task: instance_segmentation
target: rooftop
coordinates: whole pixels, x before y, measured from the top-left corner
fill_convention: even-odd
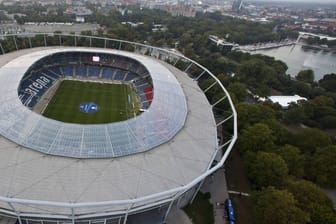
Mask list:
[[[127,53],[127,55],[147,63],[151,63],[154,67],[164,69],[167,73],[174,74],[175,78],[169,75],[170,79],[175,79],[180,83],[185,97],[188,110],[186,119],[182,127],[171,140],[158,146],[151,150],[144,152],[116,158],[94,159],[80,159],[49,155],[26,148],[4,137],[0,137],[0,174],[1,178],[0,187],[0,195],[4,197],[55,202],[60,203],[79,203],[117,201],[113,209],[127,209],[130,204],[122,203],[122,200],[131,200],[171,190],[185,185],[201,175],[208,169],[217,145],[216,125],[211,107],[203,93],[199,88],[197,83],[175,68],[163,62],[157,61],[148,57],[135,54]],[[78,50],[78,48],[35,48],[10,53],[0,56],[1,76],[8,66],[15,66],[15,72],[25,71],[26,66],[11,61],[22,56],[27,60],[30,55],[41,56],[51,52],[66,50]],[[3,92],[0,96],[1,106],[0,129],[2,134],[6,125],[22,122],[18,120],[12,120],[14,116],[26,113],[28,109],[18,105],[12,108],[8,102],[15,101],[14,95],[8,95]],[[20,203],[14,204],[20,211],[33,212],[69,212],[65,207],[52,207],[44,205],[28,205]],[[110,210],[112,206],[104,206],[96,207],[89,206],[82,208],[77,208],[76,213],[85,213]],[[11,86],[17,86],[20,75],[15,75],[17,79],[4,82],[3,89],[9,90]],[[33,127],[41,117],[32,116],[25,120],[27,127]],[[158,201],[158,196],[137,202],[132,206],[137,206],[146,203]],[[44,132],[37,134],[31,131],[31,138],[44,138]],[[8,204],[0,202],[2,208],[11,210]],[[125,53],[113,50],[105,50],[109,52],[124,54]],[[31,129],[25,127],[21,132],[26,133]],[[162,81],[163,88],[166,83]],[[155,107],[153,102],[151,108]]]

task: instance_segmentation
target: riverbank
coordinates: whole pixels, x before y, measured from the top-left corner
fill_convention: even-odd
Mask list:
[[[286,46],[265,50],[258,50],[249,53],[254,54],[260,54],[269,56],[282,61],[286,63],[288,67],[287,74],[294,77],[302,70],[308,69],[312,69],[314,72],[316,81],[322,78],[326,74],[336,73],[336,52],[327,51],[322,49],[306,47],[299,44],[291,46]]]
[[[332,48],[326,46],[316,45],[311,45],[301,42],[297,43],[297,45],[299,45],[306,49],[310,49],[315,50],[313,49],[318,50],[320,50],[328,52],[336,53],[336,47],[332,47]]]

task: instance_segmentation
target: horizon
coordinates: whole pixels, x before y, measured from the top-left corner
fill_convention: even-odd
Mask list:
[[[336,1],[334,0],[247,0],[245,1],[252,2],[276,2],[293,3],[307,3],[312,4],[310,3],[320,4],[318,3],[325,4],[336,4]]]

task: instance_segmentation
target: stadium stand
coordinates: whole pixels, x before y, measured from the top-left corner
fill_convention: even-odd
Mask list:
[[[127,75],[126,75],[124,80],[126,81],[130,81],[138,77],[138,75],[136,73],[132,72],[128,72]]]
[[[76,66],[75,69],[75,74],[76,76],[87,77],[87,67],[82,65],[78,65],[80,66]]]
[[[65,77],[68,76],[73,76],[74,74],[74,69],[72,65],[67,65],[65,66],[64,66],[61,68],[63,72],[63,74]]]
[[[153,88],[151,87],[146,87],[145,89],[144,87],[144,92],[146,96],[148,102],[151,103],[153,98]]]
[[[124,80],[125,76],[125,74],[126,72],[122,70],[117,70],[114,77],[114,80],[121,80],[119,81]]]
[[[105,67],[107,68],[103,68],[102,71],[102,76],[100,76],[104,79],[112,79],[113,75],[115,71],[115,70],[109,67]]]
[[[71,77],[79,77],[117,81],[126,82],[133,86],[137,93],[138,97],[143,109],[148,109],[151,103],[153,96],[153,90],[150,77],[148,79],[148,71],[142,64],[124,56],[104,54],[97,54],[78,52],[68,52],[67,54],[61,53],[55,54],[37,61],[34,67],[35,70],[28,70],[22,79],[18,89],[18,94],[22,103],[29,108],[32,109],[47,90],[59,79]],[[58,64],[54,64],[56,60]]]
[[[98,78],[100,74],[100,70],[101,68],[97,66],[88,66],[88,73],[87,71],[88,77],[93,77]]]

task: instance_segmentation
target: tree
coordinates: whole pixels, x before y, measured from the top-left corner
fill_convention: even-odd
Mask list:
[[[287,189],[293,194],[298,203],[297,202],[298,207],[306,213],[309,217],[311,223],[336,224],[336,216],[333,210],[333,205],[331,201],[319,187],[312,183],[308,181],[293,181],[289,183]]]
[[[237,72],[237,76],[240,81],[245,83],[254,90],[255,93],[259,95],[264,96],[268,95],[270,93],[270,89],[267,85],[272,82],[276,79],[276,73],[275,69],[265,63],[263,60],[259,59],[252,59],[242,63],[239,67]]]
[[[269,187],[259,192],[254,194],[252,198],[255,203],[255,210],[256,220],[258,224],[305,224],[309,221],[309,217],[299,208],[297,207],[297,203],[292,194],[285,190],[278,190],[273,187]]]
[[[310,69],[306,70],[304,70],[300,71],[296,77],[297,80],[300,81],[309,83],[313,83],[314,81],[314,71]]]
[[[278,121],[275,119],[265,119],[260,122],[265,124],[271,129],[272,133],[277,133],[274,135],[275,139],[274,141],[276,145],[283,145],[287,143],[291,137],[292,134],[289,132],[287,128]]]
[[[308,162],[306,166],[307,173],[307,177],[318,184],[329,187],[336,187],[336,162],[335,164],[336,158],[336,146],[332,145],[323,148],[319,148],[310,158],[307,162]]]
[[[287,110],[283,112],[283,117],[285,122],[291,124],[298,124],[303,123],[308,121],[312,113],[309,109],[309,104],[302,102],[304,103],[293,104],[295,103],[290,104]]]
[[[319,119],[320,125],[324,128],[328,129],[332,129],[336,128],[336,116],[326,115],[328,116],[325,116]]]
[[[257,186],[259,188],[270,186],[282,186],[287,178],[288,173],[288,169],[286,164],[284,160],[278,155],[274,153],[266,152],[258,152],[256,155],[254,160],[249,159],[247,166],[248,168],[248,176]]]
[[[307,128],[294,135],[294,136],[292,140],[292,145],[296,146],[300,148],[301,152],[308,153],[314,153],[317,149],[321,147],[325,147],[331,145],[331,140],[328,134],[318,129],[312,128]]]
[[[286,163],[289,171],[289,174],[293,175],[297,177],[302,177],[304,174],[304,156],[300,154],[300,149],[294,146],[288,145],[284,145],[286,146],[280,147],[277,151],[277,152],[283,159]]]
[[[246,97],[247,97],[246,86],[243,84],[238,82],[234,82],[229,84],[228,89],[229,93],[234,95],[238,101],[239,102],[245,101]]]
[[[240,103],[236,105],[236,110],[239,118],[238,121],[238,128],[241,129],[248,126],[253,125],[260,122],[264,120],[275,119],[276,115],[276,113],[274,109],[267,105],[259,104],[250,104],[243,102],[245,103]]]
[[[238,141],[238,146],[241,152],[245,152],[250,151],[254,152],[261,151],[269,151],[273,149],[274,147],[274,139],[275,139],[273,134],[269,127],[267,125],[260,123],[258,123],[245,129],[243,131]]]
[[[328,106],[333,107],[335,106],[335,102],[334,102],[333,98],[326,96],[318,96],[314,98],[311,101],[311,103],[315,106]]]
[[[319,81],[320,86],[326,90],[330,92],[336,92],[336,74],[332,73],[332,74],[323,75],[325,76],[320,80]]]

